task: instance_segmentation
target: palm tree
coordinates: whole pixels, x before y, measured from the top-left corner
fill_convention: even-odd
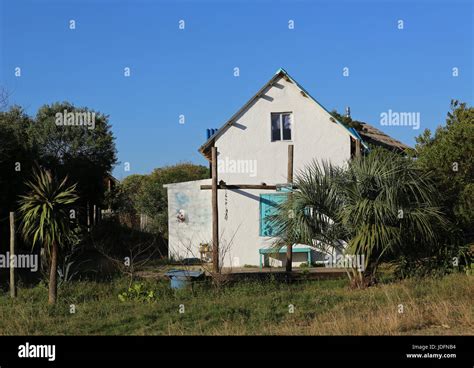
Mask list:
[[[33,175],[33,180],[25,182],[30,191],[26,195],[20,196],[20,206],[19,211],[22,218],[20,229],[25,240],[32,242],[33,248],[37,242],[41,243],[50,261],[49,290],[48,302],[53,305],[56,301],[57,293],[57,279],[58,247],[62,247],[71,232],[69,211],[71,204],[75,202],[78,198],[75,190],[76,184],[66,187],[67,177],[60,182],[53,178],[50,172],[42,169],[35,169]]]
[[[448,224],[436,203],[438,195],[429,177],[429,173],[421,171],[414,160],[380,149],[370,152],[369,156],[358,158],[352,161],[339,184],[340,190],[344,198],[344,205],[341,209],[340,214],[341,223],[348,230],[350,234],[348,251],[353,254],[361,254],[365,256],[365,270],[362,277],[353,280],[356,286],[366,286],[375,282],[375,274],[382,258],[388,254],[403,254],[413,247],[427,247],[431,244],[437,242],[436,228]]]
[[[342,174],[342,170],[325,162],[320,163],[314,161],[296,174],[295,184],[298,189],[280,206],[278,214],[271,219],[275,222],[278,236],[275,240],[275,247],[279,248],[288,244],[303,243],[308,245],[316,242],[327,249],[333,247],[342,252],[343,242],[348,236],[339,219],[339,211],[342,205],[342,198],[338,192],[337,182]]]
[[[362,272],[355,268],[348,269],[348,274],[353,287],[365,287],[374,283],[377,268],[383,258],[389,254],[402,254],[409,247],[423,246],[436,241],[436,227],[445,223],[444,218],[436,205],[435,200],[437,195],[426,173],[421,172],[416,167],[414,161],[382,149],[376,149],[366,156],[354,159],[343,170],[326,163],[320,164],[314,162],[297,175],[296,182],[297,190],[282,207],[275,219],[281,229],[275,246],[279,247],[283,242],[311,244],[316,240],[321,244],[332,247],[347,254],[364,256],[365,263]],[[287,216],[288,211],[292,211],[293,216]]]

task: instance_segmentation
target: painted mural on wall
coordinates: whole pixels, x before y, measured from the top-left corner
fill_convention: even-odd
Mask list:
[[[189,202],[189,198],[185,193],[181,192],[177,192],[176,194],[175,192],[175,201],[177,205],[176,218],[178,223],[182,223],[186,222],[186,212],[185,208],[188,206]]]
[[[192,193],[186,193],[182,191],[178,191],[174,195],[175,218],[178,223],[186,223],[196,225],[200,225],[207,224],[209,221],[211,213],[210,212],[209,206],[203,198],[199,196],[193,196]],[[191,197],[188,195],[191,194]]]

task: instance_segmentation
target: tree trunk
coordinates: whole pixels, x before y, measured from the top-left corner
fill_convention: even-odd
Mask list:
[[[292,272],[292,246],[291,244],[287,244],[286,261],[286,272]]]
[[[51,252],[50,276],[49,285],[49,292],[48,303],[50,304],[54,304],[56,303],[57,293],[57,246],[56,242],[53,242]]]
[[[375,275],[375,270],[370,271],[364,270],[366,271],[361,272],[355,269],[352,269],[350,280],[350,287],[354,289],[364,289],[374,285],[378,283],[377,282]]]

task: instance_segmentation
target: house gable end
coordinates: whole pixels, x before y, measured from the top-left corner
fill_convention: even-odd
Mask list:
[[[231,126],[237,122],[240,117],[244,114],[261,98],[271,101],[272,96],[268,96],[269,91],[273,88],[285,88],[278,82],[282,80],[295,86],[300,94],[301,98],[307,98],[315,104],[319,108],[323,110],[327,116],[328,123],[333,123],[338,124],[341,128],[345,130],[348,135],[357,140],[361,140],[360,136],[355,132],[351,130],[338,121],[330,114],[328,110],[317,101],[283,69],[279,69],[273,77],[240,109],[213,135],[198,149],[209,161],[210,159],[210,149],[221,136],[226,133]]]

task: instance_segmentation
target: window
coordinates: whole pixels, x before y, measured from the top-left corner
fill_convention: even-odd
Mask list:
[[[292,117],[292,113],[271,113],[271,141],[287,141],[292,139],[292,124],[293,126]]]

